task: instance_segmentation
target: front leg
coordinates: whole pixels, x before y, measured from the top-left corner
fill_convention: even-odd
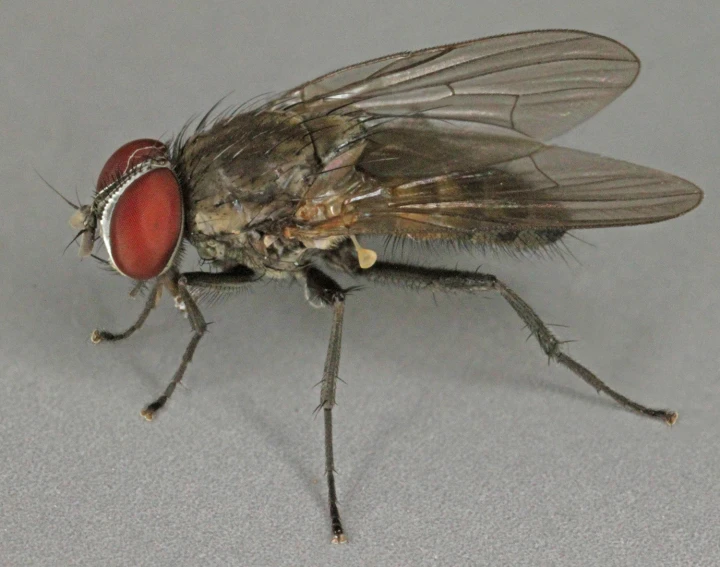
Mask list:
[[[317,410],[322,409],[324,417],[325,439],[326,473],[328,488],[328,498],[331,520],[331,527],[333,535],[332,543],[343,543],[347,541],[342,525],[337,504],[337,496],[335,484],[335,477],[332,429],[332,409],[335,404],[335,397],[340,358],[345,296],[346,292],[331,278],[319,270],[311,267],[304,272],[307,299],[316,307],[326,306],[333,308],[333,320],[322,380],[320,401]]]
[[[328,260],[332,265],[356,276],[361,276],[378,283],[403,285],[415,289],[426,289],[436,291],[477,293],[475,292],[493,291],[499,293],[523,321],[547,356],[570,370],[599,392],[603,392],[623,406],[649,417],[660,419],[671,425],[677,420],[677,413],[671,410],[649,408],[630,399],[609,387],[591,371],[561,350],[561,343],[529,305],[504,283],[491,274],[415,266],[386,262],[376,262],[370,269],[358,269],[357,262],[345,248],[341,248]]]
[[[180,382],[207,327],[205,320],[190,290],[213,295],[242,288],[247,284],[258,280],[260,276],[245,266],[238,266],[226,271],[218,273],[190,272],[180,274],[173,269],[157,279],[151,287],[145,306],[137,321],[126,330],[118,334],[96,329],[91,336],[92,343],[117,341],[128,337],[142,326],[151,311],[156,305],[163,288],[167,288],[173,296],[178,307],[186,312],[190,324],[193,331],[193,335],[183,354],[180,365],[162,395],[143,409],[140,414],[148,420],[152,420],[156,412],[164,406]]]
[[[164,392],[153,402],[149,404],[141,411],[141,415],[149,421],[153,419],[156,412],[164,406],[180,382],[200,340],[208,325],[189,290],[207,291],[215,294],[240,288],[260,278],[257,274],[245,266],[239,266],[230,270],[218,273],[198,272],[188,272],[178,275],[176,272],[167,285],[174,293],[176,305],[187,313],[188,319],[193,331],[193,335],[182,357],[180,365]]]
[[[141,328],[152,310],[157,304],[161,295],[162,289],[165,282],[163,278],[159,278],[153,285],[148,294],[144,308],[137,320],[129,328],[122,332],[118,333],[112,333],[108,331],[97,329],[93,330],[90,339],[93,344],[97,344],[101,342],[115,342],[127,338],[140,328]],[[139,290],[139,286],[136,286],[131,293],[132,297]]]

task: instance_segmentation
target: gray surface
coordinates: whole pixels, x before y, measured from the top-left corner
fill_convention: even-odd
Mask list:
[[[10,1],[0,7],[1,128],[0,287],[0,490],[0,564],[9,565],[714,565],[720,561],[720,497],[718,273],[718,78],[717,2],[452,2],[397,2],[372,8],[364,3],[322,3],[230,2],[211,8],[189,3],[70,2],[61,4]],[[213,322],[181,389],[157,423],[146,424],[137,412],[165,386],[190,335],[186,324],[167,301],[142,332],[125,344],[93,346],[86,340],[94,326],[121,327],[132,321],[141,305],[126,298],[127,283],[61,250],[70,237],[69,209],[42,186],[33,167],[66,193],[87,195],[104,160],[117,146],[135,137],[167,135],[231,90],[233,102],[289,87],[336,67],[387,53],[498,33],[545,27],[584,28],[619,39],[638,53],[644,64],[638,83],[611,107],[560,141],[569,145],[671,171],[694,181],[708,193],[700,209],[681,219],[645,228],[585,232],[569,244],[577,260],[522,262],[465,256],[438,258],[437,263],[484,269],[504,278],[551,322],[569,325],[558,330],[576,356],[623,392],[648,403],[672,406],[682,415],[673,429],[628,413],[545,359],[502,300],[423,295],[388,289],[358,293],[348,303],[336,429],[341,509],[351,544],[331,547],[326,515],[321,420],[312,419],[331,317],[304,304],[300,289],[266,286],[205,312]]]

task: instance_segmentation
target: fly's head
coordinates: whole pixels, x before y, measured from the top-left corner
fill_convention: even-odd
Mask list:
[[[125,144],[112,154],[103,167],[97,181],[95,197],[92,204],[80,206],[70,220],[70,225],[80,232],[80,257],[90,256],[97,233],[101,236],[109,256],[109,263],[120,273],[135,280],[142,281],[158,277],[172,267],[177,258],[183,236],[184,215],[182,191],[169,159],[168,147],[160,141],[149,139],[139,139]]]

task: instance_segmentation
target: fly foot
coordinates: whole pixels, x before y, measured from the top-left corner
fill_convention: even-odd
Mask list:
[[[91,334],[90,339],[93,344],[97,344],[104,341],[112,339],[113,335],[105,331],[102,331],[96,328]]]

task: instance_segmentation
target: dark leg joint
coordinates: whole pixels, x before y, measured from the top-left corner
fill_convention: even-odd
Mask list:
[[[305,270],[305,290],[306,298],[313,306],[318,307],[331,306],[339,302],[344,301],[347,291],[342,288],[330,277],[318,269],[312,267]]]

